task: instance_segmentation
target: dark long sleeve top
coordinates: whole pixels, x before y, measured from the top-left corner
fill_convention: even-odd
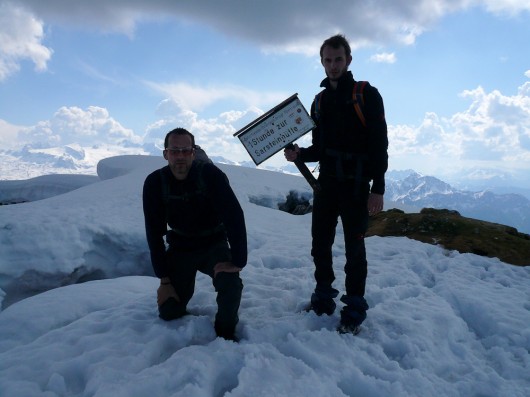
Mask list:
[[[212,238],[227,238],[230,246],[232,263],[242,269],[247,263],[247,240],[244,214],[225,174],[217,167],[210,163],[198,165],[194,162],[186,179],[182,181],[176,179],[168,166],[154,172],[147,176],[143,189],[143,206],[147,241],[150,251],[153,268],[156,276],[160,278],[168,276],[169,271],[164,240],[165,234],[171,235],[171,244],[183,249],[200,249],[212,242]],[[163,180],[168,190],[164,193]],[[178,196],[178,200],[170,199]],[[168,233],[168,226],[172,229]]]
[[[358,159],[362,158],[362,179],[373,181],[371,189],[373,193],[384,194],[385,188],[384,176],[388,166],[388,146],[387,125],[385,120],[383,100],[377,89],[369,84],[365,86],[363,93],[364,101],[364,114],[366,121],[366,128],[355,112],[352,100],[353,89],[355,81],[350,71],[340,78],[336,89],[332,89],[328,77],[322,81],[321,86],[325,88],[320,97],[320,104],[317,116],[314,101],[311,107],[311,115],[315,121],[316,127],[312,132],[312,145],[307,148],[302,148],[300,155],[303,162],[313,162],[320,161],[320,174],[336,176],[337,164],[337,157],[329,154],[333,152],[348,153],[351,157],[343,159],[341,165],[347,175],[353,176],[357,175]]]

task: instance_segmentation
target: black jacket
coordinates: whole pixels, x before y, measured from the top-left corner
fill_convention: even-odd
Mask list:
[[[363,93],[364,101],[364,114],[367,126],[363,126],[355,111],[352,100],[353,88],[355,81],[351,72],[347,72],[339,79],[336,91],[331,88],[328,78],[324,79],[321,84],[325,89],[320,97],[319,115],[315,111],[315,101],[311,108],[311,115],[316,123],[316,128],[312,131],[313,138],[311,147],[301,149],[301,159],[305,162],[313,162],[320,161],[320,174],[335,177],[343,176],[350,179],[361,178],[366,181],[373,181],[371,189],[372,193],[384,194],[385,188],[384,175],[388,166],[388,146],[387,127],[385,119],[383,100],[377,89],[369,84],[365,86]]]
[[[149,174],[144,182],[143,193],[143,206],[147,241],[149,246],[153,268],[157,278],[167,277],[169,273],[165,245],[163,239],[167,232],[167,241],[178,249],[187,250],[201,249],[222,238],[227,238],[230,246],[233,264],[243,269],[247,260],[247,245],[246,228],[243,211],[224,173],[215,165],[208,163],[199,165],[195,161],[186,179],[182,181],[176,180],[168,166]],[[168,189],[164,194],[163,179]],[[164,196],[169,197],[169,201],[164,200]],[[172,229],[168,233],[167,226]],[[180,199],[170,199],[176,196]]]

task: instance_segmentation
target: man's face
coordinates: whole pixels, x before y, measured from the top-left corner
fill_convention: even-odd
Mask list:
[[[173,174],[178,180],[182,180],[186,179],[192,164],[194,157],[194,150],[192,146],[192,141],[190,135],[179,135],[173,134],[169,136],[168,143],[168,148],[164,150],[164,158],[168,160],[168,164]]]
[[[352,59],[351,55],[347,57],[343,46],[336,48],[326,45],[323,49],[321,62],[324,67],[326,74],[331,81],[337,81],[343,74],[347,72],[349,64],[350,64]]]

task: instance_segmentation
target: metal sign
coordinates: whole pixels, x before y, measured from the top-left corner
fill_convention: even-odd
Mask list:
[[[272,156],[303,135],[315,128],[315,123],[306,110],[297,96],[296,93],[234,134],[239,139],[257,166]]]

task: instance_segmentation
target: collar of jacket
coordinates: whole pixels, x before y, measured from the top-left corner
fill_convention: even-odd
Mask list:
[[[351,72],[352,71],[348,71],[345,73],[339,78],[338,83],[338,87],[344,86],[344,85],[349,83],[356,82],[355,81]],[[329,77],[327,77],[321,82],[320,86],[326,89],[330,89],[330,84]]]

